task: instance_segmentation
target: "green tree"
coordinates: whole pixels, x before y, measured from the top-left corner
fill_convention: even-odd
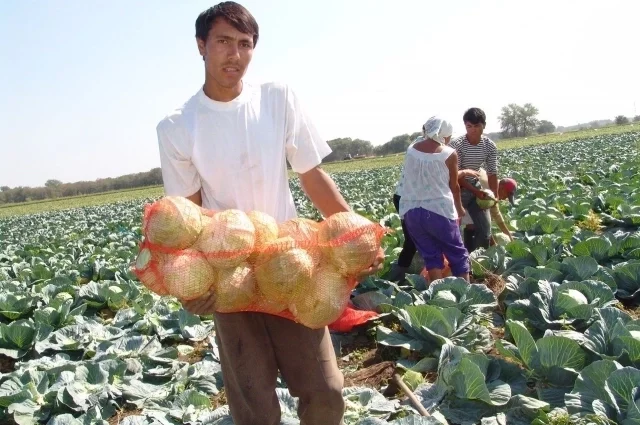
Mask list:
[[[375,148],[374,153],[377,155],[388,155],[397,153],[401,153],[406,151],[409,145],[413,140],[409,134],[404,134],[402,135],[396,136],[386,143]]]
[[[327,142],[333,151],[323,161],[326,162],[340,161],[348,157],[363,156],[369,156],[373,153],[374,149],[371,142],[359,139],[343,138],[337,138],[339,139],[334,139]]]
[[[620,116],[616,116],[614,121],[616,125],[624,125],[629,123],[629,121],[627,117],[623,115],[618,115]]]
[[[537,129],[537,133],[542,134],[553,133],[556,129],[555,125],[551,122],[546,120],[541,120]]]
[[[527,103],[521,106],[513,103],[502,108],[499,118],[503,134],[505,138],[512,137],[522,137],[530,135],[538,128],[540,122],[537,117],[539,113],[539,109],[530,103]]]
[[[59,180],[54,179],[50,179],[45,182],[45,187],[50,188],[56,188],[62,185],[63,183]]]
[[[518,105],[513,103],[506,106],[502,107],[501,114],[499,117],[504,138],[517,137],[519,134],[519,118],[522,108]]]
[[[534,106],[530,103],[526,103],[520,110],[520,115],[519,119],[521,135],[520,133],[521,138],[522,137],[531,135],[539,125],[539,121],[537,117],[539,113],[538,108]]]

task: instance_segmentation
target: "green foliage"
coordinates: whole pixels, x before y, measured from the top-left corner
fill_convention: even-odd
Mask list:
[[[513,103],[503,107],[499,118],[504,137],[525,137],[530,135],[538,128],[541,123],[537,117],[539,113],[538,108],[529,103],[527,103],[521,106]],[[545,123],[551,124],[547,120]],[[545,133],[539,131],[540,134]],[[549,127],[547,124],[545,128]]]
[[[371,142],[358,139],[353,140],[350,138],[339,138],[327,142],[333,151],[323,160],[324,163],[344,160],[356,157],[365,157],[373,155],[373,146]]]
[[[543,134],[552,133],[557,130],[556,129],[555,125],[551,122],[546,120],[541,120],[536,130],[538,134]]]
[[[616,125],[625,125],[629,123],[629,119],[626,116],[622,115],[617,115],[614,120]]]

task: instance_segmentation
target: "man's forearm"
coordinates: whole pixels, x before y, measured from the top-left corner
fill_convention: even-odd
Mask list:
[[[489,187],[496,197],[498,196],[498,179],[496,174],[488,174]]]
[[[328,217],[338,212],[351,211],[351,209],[340,193],[335,183],[328,174],[324,172],[321,168],[316,167],[307,172],[299,175],[302,188],[311,201],[324,217]]]
[[[463,212],[464,208],[461,201],[461,190],[460,185],[456,182],[452,182],[450,185],[450,189],[452,192],[454,200],[454,205],[458,214],[458,215],[462,215],[462,210]]]
[[[458,182],[461,189],[465,189],[473,193],[475,193],[479,190],[477,188],[467,181],[467,179],[463,176],[464,177],[459,177]]]
[[[512,235],[508,227],[505,222],[498,205],[491,206],[490,212],[492,220],[498,227],[501,231],[512,239]]]

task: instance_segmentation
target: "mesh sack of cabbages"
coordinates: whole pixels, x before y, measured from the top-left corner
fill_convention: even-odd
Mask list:
[[[253,211],[247,213],[235,209],[212,211],[202,208],[183,197],[165,197],[145,207],[143,221],[143,241],[133,270],[145,287],[158,294],[174,296],[183,301],[212,296],[215,311],[222,313],[251,311],[267,313],[287,318],[311,328],[319,328],[330,324],[340,317],[347,306],[358,276],[372,264],[381,245],[381,240],[386,230],[381,226],[353,212],[337,213],[320,222],[302,218],[296,218],[280,223],[265,213]]]

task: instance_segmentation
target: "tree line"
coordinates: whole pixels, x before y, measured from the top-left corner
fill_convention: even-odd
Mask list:
[[[499,119],[502,131],[501,138],[505,138],[526,137],[536,133],[541,134],[552,133],[556,131],[556,127],[552,122],[538,119],[539,109],[530,103],[519,105],[512,103],[503,107]]]
[[[106,192],[138,188],[158,185],[162,184],[161,168],[155,168],[150,171],[126,175],[114,178],[110,178],[98,179],[94,181],[83,181],[71,183],[64,183],[58,180],[52,179],[47,181],[43,187],[29,187],[23,186],[11,188],[7,186],[0,186],[0,204],[16,203],[42,200],[73,196],[88,195]]]
[[[74,196],[88,195],[113,191],[132,189],[158,185],[162,184],[161,168],[155,168],[149,171],[112,178],[98,179],[94,181],[83,181],[72,183],[64,183],[58,180],[50,179],[41,187],[29,187],[23,186],[11,188],[7,186],[0,186],[0,205],[5,204],[36,201]],[[415,133],[396,136],[386,143],[382,145],[374,147],[370,141],[348,138],[339,138],[327,141],[333,152],[324,159],[323,163],[374,156],[381,156],[405,152],[410,143],[422,133]]]
[[[546,134],[558,131],[569,131],[574,128],[556,127],[552,122],[538,119],[539,109],[529,102],[523,105],[512,103],[502,107],[499,119],[502,133],[493,133],[489,135],[495,139],[500,139],[530,136],[534,134]],[[579,125],[576,130],[592,129],[600,127],[605,123],[612,123],[608,120],[602,121],[592,121],[588,126]],[[619,115],[614,118],[613,122],[617,125],[623,125],[628,124],[631,120],[623,115]],[[640,116],[633,117],[633,122],[640,122]]]
[[[625,125],[629,123],[630,119],[627,117],[623,115],[619,115],[615,117],[614,121],[616,125]],[[640,115],[635,115],[637,116],[633,117],[633,122],[640,122]]]
[[[389,141],[382,145],[375,146],[369,141],[359,139],[341,138],[334,139],[327,142],[333,151],[328,156],[324,158],[323,163],[339,161],[347,159],[356,159],[361,157],[378,156],[382,156],[405,152],[411,142],[421,135],[421,132],[413,132],[415,133],[395,136]]]

